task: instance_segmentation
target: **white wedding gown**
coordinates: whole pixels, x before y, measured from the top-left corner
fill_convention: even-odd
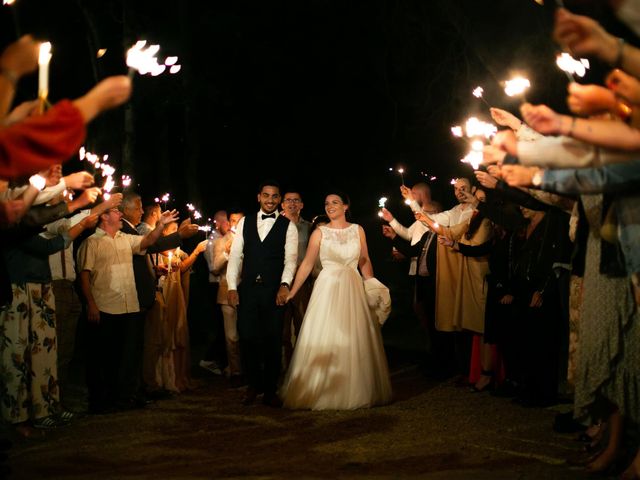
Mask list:
[[[387,362],[383,346],[379,325],[370,312],[365,295],[362,278],[357,269],[360,252],[359,228],[356,223],[344,229],[332,229],[324,226],[320,227],[322,235],[319,255],[323,268],[316,280],[288,371],[281,392],[285,407],[296,409],[353,409],[389,403],[392,395]]]

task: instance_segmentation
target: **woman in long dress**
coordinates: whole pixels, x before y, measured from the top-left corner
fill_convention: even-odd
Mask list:
[[[322,264],[322,270],[316,280],[288,371],[281,392],[285,407],[297,409],[354,409],[389,403],[392,396],[388,368],[379,325],[372,315],[365,296],[363,281],[373,277],[364,231],[359,225],[347,222],[346,216],[349,206],[348,198],[342,194],[329,194],[325,200],[325,211],[330,220],[328,225],[319,227],[311,234],[305,258],[299,267],[288,300],[294,296],[312,271],[318,255]]]

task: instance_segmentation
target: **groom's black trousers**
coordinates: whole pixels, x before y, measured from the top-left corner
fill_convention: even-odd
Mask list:
[[[243,367],[244,373],[249,386],[268,395],[275,395],[281,370],[282,356],[282,341],[284,306],[276,306],[276,297],[279,285],[272,286],[247,282],[243,281],[238,288],[239,301],[238,310],[238,329]]]

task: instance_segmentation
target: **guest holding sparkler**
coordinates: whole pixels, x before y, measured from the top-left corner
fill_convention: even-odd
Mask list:
[[[157,241],[147,247],[145,255],[136,254],[132,258],[139,309],[136,320],[123,324],[122,337],[124,341],[123,364],[128,365],[128,369],[123,373],[119,402],[123,408],[137,408],[142,407],[149,402],[145,398],[143,378],[143,362],[145,346],[144,335],[146,313],[154,304],[156,297],[156,280],[151,260],[147,254],[151,254],[181,246],[183,238],[189,238],[198,232],[197,225],[188,224],[181,225],[179,230],[168,236],[158,237]],[[141,221],[143,212],[141,196],[134,192],[127,192],[124,196],[120,208],[122,212],[122,232],[131,235],[140,235],[136,228]],[[157,396],[157,392],[152,389],[150,396]]]
[[[156,255],[158,268],[164,272],[159,278],[159,295],[147,317],[147,328],[145,332],[145,385],[153,392],[165,391],[172,392],[183,392],[191,387],[189,330],[187,320],[188,293],[186,289],[185,278],[189,275],[191,267],[201,253],[205,250],[208,240],[202,240],[189,256],[179,248],[168,250]],[[163,236],[168,236],[178,232],[178,223],[172,222],[163,227]]]

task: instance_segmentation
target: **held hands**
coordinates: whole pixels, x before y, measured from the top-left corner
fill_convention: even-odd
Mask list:
[[[276,300],[276,304],[279,306],[285,305],[290,299],[292,296],[290,291],[289,288],[284,285],[281,285],[277,293]]]

